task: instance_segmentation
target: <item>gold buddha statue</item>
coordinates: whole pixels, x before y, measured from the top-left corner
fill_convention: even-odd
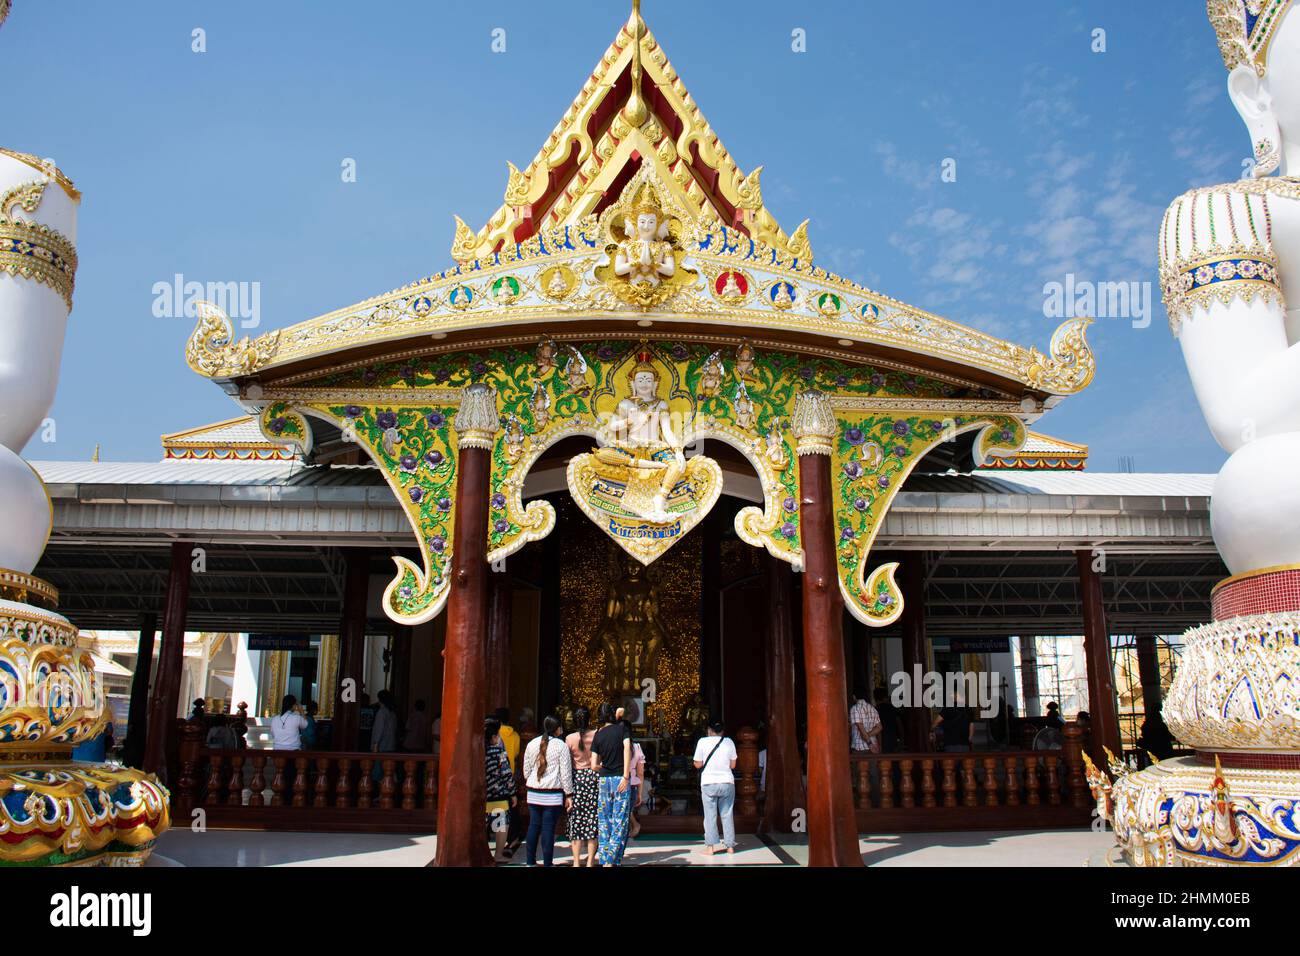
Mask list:
[[[679,725],[679,737],[693,739],[703,736],[706,731],[709,719],[709,709],[703,701],[701,693],[697,691],[691,697],[683,709]]]
[[[655,679],[658,656],[669,638],[658,616],[659,602],[658,592],[640,562],[623,557],[621,577],[609,586],[604,620],[589,644],[588,652],[603,654],[605,694],[612,698],[641,696],[643,679]]]

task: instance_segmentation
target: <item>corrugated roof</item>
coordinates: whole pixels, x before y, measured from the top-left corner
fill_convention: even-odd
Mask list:
[[[258,462],[211,460],[168,460],[148,463],[108,462],[61,462],[39,461],[30,462],[47,484],[144,485],[225,485],[236,486],[259,485],[383,485],[384,481],[377,468],[370,465],[309,466],[295,460]]]
[[[974,477],[988,483],[990,491],[1017,494],[1140,496],[1178,496],[1207,497],[1211,495],[1215,478],[1213,474],[1146,473],[1111,473],[1076,471],[1019,471],[1015,472],[983,470],[971,473]]]
[[[242,462],[200,460],[141,463],[41,461],[31,463],[47,484],[192,485],[277,485],[372,486],[385,484],[382,475],[374,465],[306,465],[298,461]],[[914,474],[909,478],[904,490],[995,494],[1184,497],[1208,497],[1212,492],[1215,474],[1115,473],[1068,471],[1018,472],[982,470],[967,474]]]

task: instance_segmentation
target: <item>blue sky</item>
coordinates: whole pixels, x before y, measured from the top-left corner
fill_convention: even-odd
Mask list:
[[[182,356],[192,319],[153,317],[153,285],[181,272],[187,280],[260,282],[262,329],[283,327],[390,289],[449,265],[454,212],[477,228],[502,200],[507,160],[526,165],[569,104],[629,12],[623,0],[575,4],[261,0],[89,2],[18,0],[0,36],[6,75],[36,78],[4,101],[0,144],[54,158],[82,189],[77,287],[56,405],[57,442],[29,444],[26,458],[86,459],[100,442],[105,460],[159,459],[159,434],[238,414],[228,397],[189,370]],[[711,124],[743,170],[762,163],[765,201],[788,230],[807,215],[817,261],[894,297],[1018,342],[1044,347],[1057,321],[1043,316],[1044,283],[1078,279],[1151,283],[1154,308],[1146,329],[1127,319],[1100,319],[1090,334],[1101,368],[1092,387],[1040,420],[1037,429],[1091,445],[1093,470],[1114,470],[1125,455],[1142,471],[1217,471],[1225,457],[1207,434],[1159,300],[1154,241],[1164,207],[1186,188],[1237,178],[1250,144],[1224,92],[1226,76],[1200,2],[1180,0],[1187,17],[1139,15],[1131,2],[1043,3],[1039,0],[729,4],[644,0],[643,14]],[[941,163],[956,159],[956,182],[941,182]],[[191,51],[193,29],[206,31],[206,53]],[[505,29],[506,52],[492,52],[493,29]],[[345,158],[356,159],[356,183],[341,178]],[[791,51],[794,29],[806,32],[806,52]],[[1091,51],[1096,28],[1105,29],[1106,52]]]

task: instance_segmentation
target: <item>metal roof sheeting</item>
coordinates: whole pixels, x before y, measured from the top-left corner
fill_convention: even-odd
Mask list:
[[[281,540],[330,546],[344,543],[407,547],[414,538],[403,510],[375,466],[311,466],[296,462],[171,461],[145,464],[105,462],[35,462],[54,500],[54,541],[95,543],[127,539],[138,542],[189,538],[260,545]],[[1115,549],[1213,551],[1208,511],[1214,475],[978,471],[970,474],[913,474],[896,497],[878,535],[877,548],[1026,547],[1055,550],[1100,545]],[[564,494],[559,484],[536,490]]]

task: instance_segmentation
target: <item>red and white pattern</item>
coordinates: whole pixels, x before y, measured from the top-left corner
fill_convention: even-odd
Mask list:
[[[1300,567],[1259,572],[1246,576],[1227,579],[1215,588],[1212,595],[1213,618],[1217,622],[1245,616],[1300,611]]]

